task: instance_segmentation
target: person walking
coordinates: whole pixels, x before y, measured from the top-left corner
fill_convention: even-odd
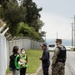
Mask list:
[[[53,60],[52,63],[52,75],[64,75],[65,73],[65,69],[66,55],[66,49],[62,44],[62,39],[56,39],[56,43],[57,47],[55,49],[54,54],[52,60]]]
[[[19,52],[19,47],[18,46],[14,46],[13,49],[13,53],[10,57],[10,60],[9,67],[13,74],[14,75],[19,75],[20,74],[19,69],[20,69],[20,65],[18,63],[20,59]]]
[[[49,75],[49,71],[48,73],[49,69],[50,61],[50,55],[48,50],[47,49],[47,45],[46,44],[42,44],[41,46],[43,51],[42,57],[39,59],[42,60],[42,65],[43,71],[43,75]]]
[[[22,47],[21,51],[19,65],[20,63],[20,75],[26,75],[26,70],[28,66],[27,62],[28,64],[28,58],[25,52],[25,49],[23,48]]]

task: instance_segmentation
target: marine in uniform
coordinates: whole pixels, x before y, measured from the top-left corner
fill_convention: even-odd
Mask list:
[[[56,43],[57,47],[55,49],[54,54],[52,58],[53,62],[52,60],[52,75],[64,75],[65,73],[65,69],[66,55],[66,49],[62,44],[62,40],[60,39],[56,39]]]

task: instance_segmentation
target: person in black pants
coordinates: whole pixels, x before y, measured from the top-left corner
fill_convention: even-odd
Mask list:
[[[20,71],[20,75],[25,75],[26,73],[26,68],[21,68]]]
[[[21,67],[20,70],[20,75],[26,75],[26,70],[28,66],[27,62],[28,64],[28,58],[25,52],[25,49],[23,47],[21,50],[20,59],[19,63]]]
[[[43,51],[42,57],[39,59],[42,60],[42,65],[43,71],[43,75],[49,75],[49,71],[48,73],[49,69],[50,61],[50,55],[48,50],[47,49],[47,45],[46,44],[42,44],[41,46]]]

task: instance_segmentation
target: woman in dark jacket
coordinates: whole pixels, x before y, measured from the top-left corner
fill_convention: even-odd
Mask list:
[[[13,53],[10,57],[10,65],[9,65],[11,72],[12,70],[13,75],[19,75],[20,74],[19,71],[20,67],[18,63],[20,59],[19,52],[19,47],[18,46],[14,46],[13,49]]]

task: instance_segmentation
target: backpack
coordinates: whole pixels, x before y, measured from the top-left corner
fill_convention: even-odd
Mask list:
[[[15,57],[16,57],[13,53],[10,57],[9,65],[9,69],[12,71],[16,68],[15,65]]]

